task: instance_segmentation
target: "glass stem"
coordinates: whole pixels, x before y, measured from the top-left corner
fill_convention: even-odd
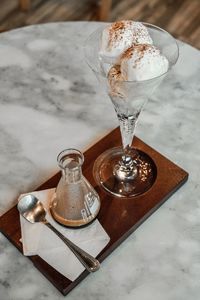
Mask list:
[[[124,114],[118,114],[118,116],[120,127],[121,134],[122,138],[122,142],[124,154],[122,157],[122,161],[125,166],[129,166],[132,162],[133,164],[132,155],[130,157],[130,150],[132,150],[131,146],[134,135],[136,124],[138,117],[139,113],[135,113],[137,114],[128,115]]]

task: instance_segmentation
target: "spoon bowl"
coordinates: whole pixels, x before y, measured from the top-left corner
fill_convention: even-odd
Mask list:
[[[46,212],[41,202],[34,196],[30,194],[21,198],[18,204],[18,209],[20,213],[25,219],[31,223],[41,222],[45,221]]]

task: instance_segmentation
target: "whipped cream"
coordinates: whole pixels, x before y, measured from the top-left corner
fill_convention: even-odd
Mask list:
[[[103,30],[101,42],[101,48],[99,54],[100,58],[105,62],[116,63],[122,53],[134,44],[152,44],[153,42],[150,36],[146,27],[142,23],[129,20],[125,20],[123,21],[119,21],[115,22],[108,26]]]

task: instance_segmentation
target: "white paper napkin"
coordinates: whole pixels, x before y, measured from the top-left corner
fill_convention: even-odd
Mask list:
[[[84,268],[76,257],[56,234],[51,231],[48,227],[41,223],[32,224],[27,221],[20,215],[20,220],[22,236],[23,252],[25,256],[34,255],[38,255],[59,272],[72,281],[73,281],[83,272]],[[55,191],[55,188],[46,190],[28,193],[35,195],[43,204],[47,212],[46,218],[51,224],[65,236],[84,250],[95,257],[100,253],[102,249],[106,246],[110,239],[98,220],[95,221],[86,227],[78,229],[69,229],[55,222],[50,213],[49,208],[49,203]],[[19,199],[23,196],[22,194]]]

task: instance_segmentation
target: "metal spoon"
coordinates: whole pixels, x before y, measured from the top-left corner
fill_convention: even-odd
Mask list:
[[[42,203],[33,195],[30,194],[25,196],[20,199],[17,206],[20,213],[25,219],[31,223],[41,222],[54,232],[57,236],[59,236],[62,240],[69,248],[89,272],[94,272],[99,269],[100,265],[99,261],[83,250],[73,243],[67,238],[63,236],[60,232],[47,221],[45,217],[46,216],[46,212],[44,208]]]

